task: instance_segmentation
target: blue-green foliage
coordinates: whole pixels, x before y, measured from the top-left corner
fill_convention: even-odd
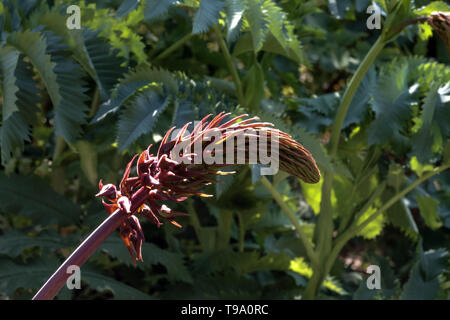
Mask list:
[[[82,11],[82,30],[67,30],[65,8],[74,1],[35,1],[5,0],[0,3],[0,98],[1,104],[0,140],[2,171],[0,175],[0,298],[29,299],[76,246],[108,216],[99,199],[94,198],[100,177],[104,183],[117,183],[132,155],[153,144],[151,152],[155,153],[159,140],[171,126],[180,127],[221,111],[253,115],[287,133],[309,150],[323,173],[332,173],[333,241],[349,227],[375,213],[400,192],[424,174],[450,161],[450,71],[445,46],[429,26],[411,27],[399,34],[388,33],[400,21],[447,8],[445,3],[439,1],[422,8],[426,1],[396,1],[374,1],[382,10],[382,31],[366,29],[368,1],[199,0],[94,1],[78,2]],[[160,229],[138,215],[146,237],[142,250],[143,260],[135,266],[117,232],[109,237],[82,268],[82,291],[62,289],[57,299],[115,298],[120,299],[293,299],[302,296],[314,269],[291,221],[261,182],[260,165],[223,168],[237,174],[217,177],[218,183],[203,190],[216,197],[169,204],[175,210],[190,214],[177,220],[184,228],[178,229],[166,222]],[[318,294],[318,298],[347,299],[448,299],[449,289],[448,257],[450,218],[450,175],[448,171],[437,175],[402,197],[366,227],[343,248]],[[310,185],[281,172],[268,178],[310,240],[314,241],[321,203],[322,183]],[[348,82],[380,33],[391,40],[366,72],[350,104],[344,121],[336,157],[329,156],[330,136]],[[382,290],[368,290],[361,274],[370,263],[382,267]],[[354,261],[352,269],[342,262]]]

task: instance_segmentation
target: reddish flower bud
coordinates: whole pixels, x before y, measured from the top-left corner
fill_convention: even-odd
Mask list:
[[[103,185],[101,179],[99,183],[99,193],[95,196],[101,196],[107,198],[111,203],[102,202],[106,210],[110,214],[119,208],[129,216],[121,226],[120,235],[128,249],[134,262],[142,259],[141,250],[144,237],[138,218],[133,215],[136,211],[148,219],[159,227],[163,224],[158,219],[163,219],[177,227],[182,228],[173,218],[188,215],[181,212],[177,212],[157,201],[166,201],[181,202],[194,195],[205,197],[212,196],[201,192],[204,187],[215,182],[215,176],[225,174],[220,168],[231,164],[198,164],[193,161],[197,154],[185,152],[184,146],[191,146],[198,142],[203,153],[223,157],[229,152],[246,151],[245,159],[248,164],[251,151],[247,142],[225,151],[207,148],[211,145],[223,145],[229,139],[235,136],[247,138],[251,137],[270,146],[273,136],[279,144],[279,149],[274,155],[278,156],[281,169],[310,183],[317,183],[320,178],[320,172],[312,156],[302,145],[291,138],[288,134],[273,128],[271,123],[263,122],[257,122],[257,117],[241,120],[248,115],[240,115],[224,123],[220,124],[230,113],[221,113],[207,123],[208,115],[196,126],[190,135],[184,136],[187,131],[187,123],[173,140],[168,140],[173,128],[168,131],[162,140],[156,156],[150,153],[150,146],[139,155],[135,155],[127,165],[122,178],[119,192],[113,184]],[[171,158],[171,152],[175,147],[182,150],[177,160]],[[137,156],[136,167],[137,177],[130,177],[130,170]],[[214,139],[208,139],[211,135],[215,135]],[[248,128],[253,131],[247,133]]]
[[[101,188],[99,192],[94,196],[98,197],[102,197],[112,200],[116,199],[118,196],[117,190],[115,185],[111,184],[103,185],[100,180],[99,186],[101,186]]]
[[[120,236],[124,242],[133,260],[133,263],[136,264],[135,260],[136,261],[143,261],[142,256],[142,245],[145,240],[143,232],[140,224],[138,218],[134,216],[130,216],[120,227]]]

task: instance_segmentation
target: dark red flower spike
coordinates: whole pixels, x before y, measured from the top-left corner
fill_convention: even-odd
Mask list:
[[[202,153],[208,145],[212,143],[218,145],[235,136],[252,137],[259,139],[263,137],[268,139],[275,135],[279,142],[279,152],[275,153],[279,156],[281,169],[307,182],[314,183],[318,182],[320,178],[320,173],[312,156],[303,146],[291,138],[288,134],[273,128],[273,124],[265,122],[259,122],[257,117],[245,119],[246,114],[235,117],[220,124],[230,113],[221,112],[208,123],[207,119],[212,115],[205,116],[194,128],[192,133],[185,136],[189,123],[182,127],[174,139],[168,139],[175,128],[169,129],[162,140],[155,157],[150,151],[151,145],[139,155],[135,155],[127,165],[118,189],[112,184],[104,185],[100,179],[99,186],[100,191],[96,196],[103,197],[106,201],[102,200],[105,209],[110,214],[119,208],[129,216],[122,224],[120,228],[120,235],[130,253],[133,261],[142,261],[142,244],[145,240],[139,220],[134,214],[141,215],[159,227],[163,224],[160,220],[165,220],[177,227],[182,228],[175,218],[188,215],[181,212],[174,211],[164,204],[158,203],[162,201],[181,202],[194,195],[205,197],[211,196],[200,191],[206,186],[215,182],[215,175],[231,174],[234,172],[223,172],[219,169],[229,164],[196,164],[192,161],[196,151],[179,155],[183,160],[172,158],[171,151],[181,143],[191,146],[199,141]],[[247,143],[233,147],[232,152],[240,150],[249,152]],[[213,132],[221,136],[215,141],[204,138]],[[130,177],[131,169],[136,159],[136,177]],[[224,152],[214,151],[216,155],[226,156]],[[246,130],[253,129],[251,133]]]

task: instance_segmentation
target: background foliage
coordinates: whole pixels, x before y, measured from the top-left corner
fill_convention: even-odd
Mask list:
[[[411,25],[384,49],[359,86],[343,125],[344,129],[338,154],[341,161],[331,161],[326,152],[330,132],[345,85],[382,30],[368,30],[366,26],[368,1],[184,0],[80,1],[82,30],[66,29],[66,8],[75,1],[6,0],[0,3],[1,149],[0,198],[0,296],[9,299],[29,299],[76,246],[107,216],[95,197],[98,179],[116,184],[130,158],[151,143],[157,144],[166,130],[220,111],[257,115],[293,135],[311,151],[321,168],[335,171],[331,202],[334,209],[335,229],[339,233],[349,225],[355,208],[385,180],[387,188],[360,219],[371,214],[394,194],[433,167],[450,160],[450,67],[445,46],[427,24]],[[211,199],[192,199],[176,208],[191,215],[180,220],[183,230],[165,224],[161,229],[142,221],[146,239],[143,249],[144,262],[134,266],[118,234],[111,236],[82,269],[83,290],[62,290],[57,299],[252,298],[287,299],[300,298],[313,270],[292,224],[261,183],[255,166],[246,166],[232,176],[222,177]],[[448,299],[450,292],[450,173],[446,171],[422,184],[373,221],[345,246],[317,296],[324,299]],[[311,186],[281,172],[273,177],[273,184],[312,240],[320,209],[321,183]],[[370,263],[382,266],[382,290],[367,290],[364,271]],[[448,10],[446,3],[416,0],[413,7],[421,14]],[[383,11],[383,28],[389,25],[389,10],[398,0],[375,2]],[[234,74],[229,63],[237,64]]]

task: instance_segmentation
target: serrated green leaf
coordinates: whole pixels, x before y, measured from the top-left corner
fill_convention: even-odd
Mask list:
[[[389,170],[388,175],[386,179],[387,185],[391,187],[397,192],[399,192],[405,183],[406,179],[403,167],[400,165],[395,163],[389,165]]]
[[[0,49],[0,76],[2,87],[3,96],[2,115],[3,122],[7,120],[14,112],[18,111],[18,108],[16,104],[17,98],[16,93],[19,89],[16,84],[15,72],[17,65],[19,57],[19,52],[13,48],[9,46],[5,46]]]
[[[140,2],[140,0],[126,0],[124,1],[123,1],[117,10],[116,15],[117,18],[120,18],[124,16],[130,12],[136,9]]]
[[[244,12],[244,2],[240,0],[225,0],[225,9],[227,20],[227,31],[226,38],[228,42],[234,41],[237,37],[239,33],[240,29],[242,25],[242,20]]]
[[[403,231],[407,235],[416,238],[419,233],[417,226],[410,210],[406,205],[402,198],[389,208],[385,213],[385,215],[387,222],[398,228]],[[383,196],[383,201],[387,201],[393,196],[393,192],[386,192]]]
[[[246,7],[245,16],[249,26],[250,32],[252,36],[253,48],[255,53],[259,51],[262,47],[264,40],[268,30],[266,13],[263,10],[263,0],[246,0]]]
[[[27,31],[13,33],[8,37],[7,42],[28,57],[33,65],[37,70],[44,83],[55,108],[55,130],[56,134],[64,138],[67,142],[72,143],[80,133],[82,128],[79,126],[85,122],[87,107],[84,103],[87,97],[84,95],[83,82],[82,78],[84,75],[77,64],[72,60],[66,57],[66,45],[61,43],[61,38],[56,36],[50,31],[39,32]]]
[[[418,34],[420,39],[423,41],[424,41],[428,39],[433,35],[433,31],[431,26],[426,22],[418,24],[419,30]]]
[[[362,300],[385,299],[392,299],[396,294],[399,289],[400,285],[399,280],[396,276],[390,265],[388,259],[384,258],[386,257],[374,256],[375,257],[370,256],[370,263],[376,265],[380,267],[381,277],[381,289],[369,289],[367,285],[367,277],[364,277],[360,284],[358,290],[354,293],[353,298],[355,300]]]
[[[173,281],[180,281],[189,283],[192,282],[192,278],[183,261],[183,255],[165,250],[164,250],[151,243],[144,243],[142,249],[143,262],[139,262],[136,266],[142,269],[147,266],[161,264],[167,269],[169,279]],[[118,236],[111,236],[103,242],[100,248],[105,251],[110,255],[129,265],[132,265],[132,261],[129,253],[123,241]]]
[[[137,97],[135,102],[127,107],[126,111],[120,116],[118,127],[118,146],[120,151],[122,151],[134,142],[138,138],[142,135],[151,132],[154,124],[170,103],[170,96],[165,97],[150,89],[145,91]]]
[[[58,262],[54,259],[39,259],[39,260],[26,265],[20,265],[13,262],[7,258],[0,257],[0,268],[2,271],[0,274],[0,292],[12,297],[16,289],[21,288],[29,289],[30,288],[36,289],[41,287],[45,282],[58,267]]]
[[[117,56],[118,52],[117,48],[114,51],[105,38],[99,36],[99,32],[87,29],[83,31],[84,44],[83,48],[86,54],[81,58],[84,67],[89,66],[88,70],[91,70],[91,74],[93,74],[93,78],[96,82],[99,89],[102,100],[109,98],[111,91],[118,80],[124,74],[126,69],[122,66],[124,59]]]
[[[194,16],[192,33],[197,34],[207,32],[211,26],[217,23],[220,16],[220,11],[222,11],[224,7],[224,4],[222,0],[201,0],[200,5]]]
[[[157,18],[166,14],[170,6],[176,2],[176,0],[154,0],[145,2],[144,17],[145,20],[154,20]]]
[[[140,89],[152,83],[161,83],[166,87],[169,93],[174,94],[178,93],[178,84],[174,76],[170,72],[163,70],[156,70],[148,68],[142,68],[134,72],[129,73],[123,77],[116,86],[111,96],[111,98],[100,106],[99,110],[91,122],[92,123],[99,121],[105,118],[108,114],[117,112],[122,105],[129,99],[139,92]]]
[[[355,8],[357,12],[361,12],[363,11],[365,12],[370,4],[371,1],[369,0],[359,0],[357,1],[356,2],[356,6]]]
[[[336,212],[342,221],[346,221],[350,218],[355,206],[358,201],[358,196],[357,192],[352,192],[353,184],[352,180],[340,175],[336,175],[333,182],[333,187],[332,191],[335,196],[336,206]],[[314,213],[318,213],[320,209],[320,199],[316,199],[315,204]],[[308,198],[312,198],[312,190],[306,189],[308,193]],[[305,190],[304,185],[302,185],[302,190]],[[320,193],[321,195],[321,188]]]
[[[263,44],[261,48],[262,51],[270,52],[275,54],[279,54],[299,63],[305,63],[305,61],[302,53],[297,53],[289,48],[285,49],[280,43],[280,41],[273,36],[272,33],[268,33],[264,40]],[[233,55],[238,56],[244,53],[254,51],[254,48],[250,33],[245,33],[239,37],[236,44],[233,48]]]
[[[0,135],[1,137],[1,149],[2,163],[5,164],[9,161],[12,152],[18,149],[23,152],[24,145],[24,141],[30,141],[29,137],[30,131],[29,126],[35,122],[36,122],[36,113],[38,109],[38,104],[42,101],[41,91],[37,85],[37,81],[33,79],[34,75],[31,64],[23,60],[23,55],[21,55],[17,64],[15,72],[16,76],[16,84],[20,90],[16,93],[17,99],[16,103],[19,110],[15,112],[5,121],[3,121]]]
[[[162,249],[155,245],[151,243],[144,243],[142,252],[143,258],[146,264],[153,264],[151,265],[159,264],[163,265],[167,271],[169,280],[187,283],[192,283],[193,281],[191,274],[189,270],[186,266],[183,259],[184,257],[181,253],[171,252],[166,249]]]
[[[75,244],[72,237],[63,237],[58,234],[54,233],[47,233],[41,234],[35,237],[30,237],[25,234],[18,231],[10,231],[0,236],[0,254],[10,256],[8,257],[14,258],[20,255],[24,249],[28,248],[37,247],[53,250],[70,247]]]
[[[12,34],[7,39],[9,43],[20,51],[25,55],[29,57],[34,66],[38,69],[39,73],[43,80],[49,93],[54,101],[55,105],[59,104],[61,98],[58,92],[59,88],[56,79],[56,75],[53,70],[56,64],[50,60],[50,56],[46,52],[46,47],[47,47],[44,36],[37,32],[26,31],[22,32],[17,32]]]
[[[91,4],[82,3],[78,3],[83,13],[82,18],[83,19],[82,26],[95,30],[101,30],[100,36],[109,40],[109,44],[114,48],[120,51],[119,56],[124,57],[132,66],[136,61],[138,65],[148,65],[147,56],[145,49],[144,39],[139,32],[135,32],[137,25],[141,23],[144,19],[144,5],[138,6],[136,10],[130,12],[120,20],[107,8],[95,7]]]
[[[48,224],[55,223],[63,225],[69,225],[77,222],[80,212],[79,207],[51,189],[49,185],[35,176],[26,176],[13,174],[8,177],[3,174],[0,177],[0,207],[3,212],[15,213],[29,217],[36,223]]]
[[[52,258],[40,259],[29,264],[25,265],[19,265],[6,258],[0,258],[0,268],[2,272],[0,275],[0,292],[12,296],[15,290],[19,288],[32,289],[39,289],[57,268],[59,263],[56,259]],[[147,299],[151,299],[150,296],[136,289],[107,276],[101,274],[93,267],[87,265],[80,270],[81,281],[85,281],[95,288],[100,290],[105,289],[111,289],[117,299],[131,299],[136,300]]]
[[[416,200],[419,206],[420,213],[428,227],[434,230],[440,228],[442,225],[442,221],[441,223],[438,210],[438,200],[430,197],[425,196],[417,195]]]
[[[441,248],[436,250],[432,249],[420,254],[420,265],[422,270],[422,274],[425,280],[431,280],[434,278],[438,277],[440,273],[446,269],[447,265],[448,252],[445,249]]]
[[[246,75],[243,80],[244,92],[244,97],[245,105],[250,111],[254,112],[258,110],[261,102],[264,97],[264,74],[262,69],[258,62],[254,62],[252,66],[248,71]]]
[[[294,101],[299,102],[298,111],[303,116],[300,121],[297,121],[297,124],[303,127],[308,131],[314,133],[319,133],[321,132],[332,123],[341,98],[340,92],[333,92],[309,98],[298,98]]]
[[[97,270],[94,266],[87,265],[81,269],[81,280],[86,282],[92,287],[96,289],[101,291],[107,289],[111,290],[113,292],[115,299],[124,300],[148,300],[153,299],[151,296],[143,292],[123,283],[118,281],[113,278],[104,275]]]
[[[370,124],[368,134],[368,145],[381,144],[389,140],[394,139],[399,136],[401,130],[410,116],[411,111],[410,104],[412,100],[412,96],[408,89],[406,80],[409,66],[403,64],[396,72],[394,71],[382,77],[374,89],[373,96],[372,107],[376,116],[375,120]]]
[[[420,258],[413,267],[408,280],[404,287],[400,298],[406,300],[429,300],[434,299],[437,297],[440,287],[438,276],[445,269],[448,253],[445,249],[431,250],[424,253],[421,248],[420,253]]]
[[[439,87],[434,85],[426,94],[422,108],[423,109],[421,117],[422,125],[418,132],[411,138],[414,145],[414,154],[420,162],[427,162],[432,157],[435,146],[436,134],[439,138],[442,135],[447,136],[448,132],[447,125],[441,117],[450,117],[450,111],[448,110],[450,105],[450,84]],[[438,128],[438,132],[434,131],[433,127]],[[439,147],[442,148],[442,144],[441,142]]]
[[[374,66],[368,70],[358,88],[351,102],[348,110],[343,124],[343,129],[353,123],[361,123],[365,116],[368,112],[368,103],[371,97],[371,92],[372,88],[376,85],[376,72]]]
[[[450,81],[450,69],[447,65],[431,60],[428,61],[422,58],[423,59],[417,58],[407,59],[406,62],[410,65],[409,69],[411,73],[409,77],[413,77],[414,81],[420,84],[421,91],[425,93],[431,90],[437,86],[441,88],[440,90],[447,90],[442,88],[447,88]],[[447,100],[442,102],[449,102]]]
[[[18,99],[16,103],[19,109],[20,117],[28,124],[34,124],[37,120],[36,114],[39,109],[39,104],[41,104],[43,92],[39,87],[39,81],[35,79],[35,75],[32,64],[25,61],[23,55],[21,55],[15,72],[16,73],[17,83],[19,90],[16,95]]]
[[[311,278],[313,271],[310,266],[306,263],[302,257],[294,259],[292,261],[291,259],[289,268],[290,270],[307,278]],[[330,277],[328,277],[324,280],[323,285],[324,287],[341,295],[347,293],[342,288],[339,283],[338,283]]]
[[[448,4],[443,1],[432,1],[432,2],[425,6],[414,10],[414,13],[418,15],[422,15],[427,16],[436,11],[441,11],[445,12],[450,10],[450,6]]]
[[[121,57],[117,56],[119,49],[113,49],[107,39],[99,35],[100,31],[96,31],[88,28],[83,28],[83,30],[68,30],[66,26],[66,17],[61,15],[58,11],[45,13],[40,19],[40,23],[45,25],[45,28],[54,32],[59,36],[63,38],[65,42],[73,53],[74,57],[97,84],[102,100],[106,100],[109,96],[110,92],[117,80],[125,72],[125,68],[121,66],[125,60]]]
[[[302,189],[302,193],[305,198],[306,201],[311,208],[315,214],[318,214],[320,210],[321,195],[321,191],[323,182],[323,178],[316,184],[308,184],[301,181]]]
[[[405,300],[430,300],[435,298],[439,290],[439,281],[437,278],[430,281],[426,281],[420,276],[420,272],[417,267],[414,267],[412,272],[410,274],[410,278],[404,286],[400,299]]]
[[[358,233],[358,235],[363,237],[366,239],[372,239],[376,237],[380,234],[383,229],[384,225],[384,216],[380,214],[377,218],[369,223],[366,227]],[[361,223],[368,218],[378,210],[377,208],[371,207],[359,217],[358,222],[358,224]]]
[[[383,27],[382,36],[384,41],[388,41],[392,39],[401,32],[404,28],[396,28],[401,22],[413,17],[414,17],[413,9],[413,5],[412,1],[408,0],[396,0],[387,2],[386,10],[387,16]],[[395,33],[391,32],[395,31]]]
[[[268,28],[272,36],[267,38],[264,44],[263,50],[275,52],[277,49],[272,49],[271,47],[277,43],[285,53],[283,53],[299,63],[305,63],[305,58],[301,50],[301,46],[294,31],[294,26],[290,22],[285,12],[272,0],[264,0],[263,9],[266,12],[268,24]],[[272,50],[268,50],[270,45]]]
[[[29,141],[29,135],[28,137],[29,130],[28,126],[19,112],[14,112],[7,120],[2,123],[0,135],[1,137],[1,146],[2,164],[6,164],[11,157],[11,152],[13,152],[15,148],[20,148],[21,152],[23,149],[24,141]]]
[[[422,176],[425,172],[432,171],[434,168],[432,164],[421,164],[417,159],[417,157],[413,156],[412,158],[411,156],[410,164],[411,168],[418,176]]]
[[[192,129],[195,121],[198,121],[198,111],[196,107],[192,102],[187,99],[178,99],[174,102],[175,106],[175,109],[173,117],[172,124],[174,126],[178,129],[181,129],[186,123],[191,122],[193,123],[188,129]]]

